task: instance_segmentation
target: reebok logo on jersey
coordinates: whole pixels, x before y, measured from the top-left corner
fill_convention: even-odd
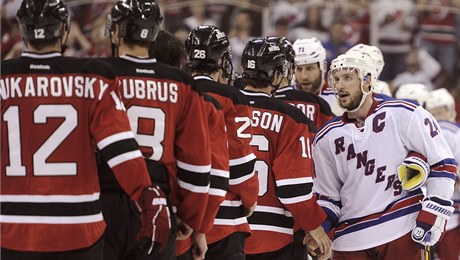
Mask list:
[[[41,70],[49,70],[51,69],[49,65],[41,65],[31,64],[30,67],[30,69]]]
[[[140,69],[136,68],[136,73],[151,74],[155,74],[154,70],[152,69]]]

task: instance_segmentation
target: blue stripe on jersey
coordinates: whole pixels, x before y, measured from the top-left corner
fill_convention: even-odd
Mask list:
[[[313,145],[314,145],[320,140],[329,132],[333,129],[336,128],[344,126],[345,124],[341,119],[341,117],[336,117],[336,118],[341,120],[337,121],[336,121],[329,124],[322,128],[314,137],[313,141]]]
[[[384,101],[381,103],[379,105],[376,109],[375,111],[377,111],[383,108],[388,107],[400,107],[406,109],[410,111],[414,111],[415,110],[417,106],[409,102],[404,101],[400,100],[392,100],[388,101]]]
[[[371,219],[367,219],[366,217],[344,221],[341,223],[346,227],[341,227],[339,226],[336,230],[334,238],[337,238],[344,235],[362,230],[367,228],[381,224],[395,219],[418,211],[421,209],[421,205],[419,202],[423,197],[422,189],[418,189],[414,191],[390,204],[381,214],[375,214],[376,216]],[[398,207],[398,204],[403,203],[407,203],[408,200],[412,203],[410,205],[403,207]],[[354,223],[352,222],[357,221]]]
[[[438,121],[439,124],[443,130],[447,130],[451,132],[456,133],[459,131],[460,131],[460,124],[454,123],[456,122],[442,121]]]

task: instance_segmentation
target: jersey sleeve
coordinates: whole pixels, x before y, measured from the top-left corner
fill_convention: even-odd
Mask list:
[[[426,182],[427,196],[438,196],[442,198],[449,199],[453,196],[454,184],[456,180],[457,167],[455,160],[447,142],[441,132],[441,129],[438,123],[431,114],[421,107],[417,105],[409,120],[405,120],[401,117],[399,120],[400,130],[402,135],[402,139],[408,149],[425,155],[429,164],[431,169]]]
[[[314,186],[313,189],[318,198],[318,203],[326,214],[327,216],[326,220],[323,224],[323,227],[327,233],[332,227],[337,226],[341,208],[340,192],[342,184],[340,179],[337,174],[338,170],[336,166],[331,159],[327,144],[327,140],[323,140],[323,142],[318,142],[315,139],[312,146],[312,152],[314,164],[315,172]]]
[[[215,217],[219,209],[220,204],[224,201],[227,192],[229,179],[229,160],[227,144],[227,135],[223,111],[210,102],[206,102],[206,107],[208,114],[208,124],[210,133],[212,133],[211,152],[211,164],[209,198],[204,218],[201,227],[198,231],[204,233],[210,231],[213,226]]]
[[[106,88],[100,88],[99,101],[94,104],[94,116],[90,123],[90,130],[100,152],[112,170],[121,186],[133,200],[137,200],[145,188],[151,185],[147,169],[144,160],[134,136],[131,130],[128,118],[122,102],[117,93],[117,86],[114,80],[111,85]]]
[[[229,149],[230,167],[230,172],[229,189],[240,197],[244,207],[248,208],[254,205],[258,197],[258,180],[253,169],[256,161],[256,157],[253,153],[250,143],[252,136],[252,130],[251,123],[252,113],[249,105],[239,104],[237,105],[232,105],[231,112],[226,115],[227,119],[227,132]]]
[[[211,161],[210,134],[208,129],[203,97],[199,93],[194,86],[195,82],[191,82],[192,86],[190,93],[183,95],[188,97],[184,106],[187,110],[179,120],[180,122],[176,128],[175,154],[177,161],[177,187],[176,196],[178,200],[177,211],[177,216],[195,230],[199,229],[203,220],[209,196]]]
[[[280,133],[277,152],[274,159],[273,168],[277,189],[276,193],[279,199],[283,204],[292,214],[296,225],[305,231],[309,231],[318,227],[326,217],[313,195],[313,170],[312,159],[307,146],[309,143],[309,130],[307,124],[296,122],[289,118],[286,125],[283,127],[284,131]]]

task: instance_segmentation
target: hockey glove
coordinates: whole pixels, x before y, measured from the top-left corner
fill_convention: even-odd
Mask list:
[[[170,213],[167,204],[167,200],[163,191],[157,186],[153,187],[149,187],[144,190],[139,200],[134,203],[139,211],[141,226],[137,236],[137,240],[146,244],[147,253],[150,254],[155,244],[159,245],[161,251],[167,242],[171,227]]]
[[[403,189],[409,191],[415,190],[423,185],[427,179],[428,175],[430,171],[430,168],[424,157],[420,154],[411,151],[408,155],[397,169],[398,177],[401,182]]]
[[[432,196],[430,197],[426,197],[422,202],[422,208],[418,215],[416,219],[416,223],[415,227],[412,232],[412,238],[421,248],[425,248],[425,246],[435,246],[440,240],[445,230],[447,220],[451,217],[454,211],[453,202],[450,200],[443,199],[436,196]]]

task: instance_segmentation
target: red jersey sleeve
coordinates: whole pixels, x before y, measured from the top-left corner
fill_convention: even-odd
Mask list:
[[[101,88],[100,98],[98,104],[93,106],[94,116],[90,123],[90,129],[99,149],[114,173],[121,186],[133,200],[137,200],[145,188],[151,185],[151,183],[144,160],[137,143],[131,130],[128,118],[122,102],[117,93],[118,87],[115,83],[111,86],[106,86],[107,88]]]
[[[307,124],[296,122],[289,118],[285,126],[284,134],[279,136],[278,147],[273,164],[273,170],[277,189],[276,193],[280,201],[292,214],[296,225],[305,231],[309,231],[319,226],[324,220],[326,216],[314,198],[312,189],[313,185],[313,181],[312,176],[313,172],[313,168],[311,156],[309,128]]]

